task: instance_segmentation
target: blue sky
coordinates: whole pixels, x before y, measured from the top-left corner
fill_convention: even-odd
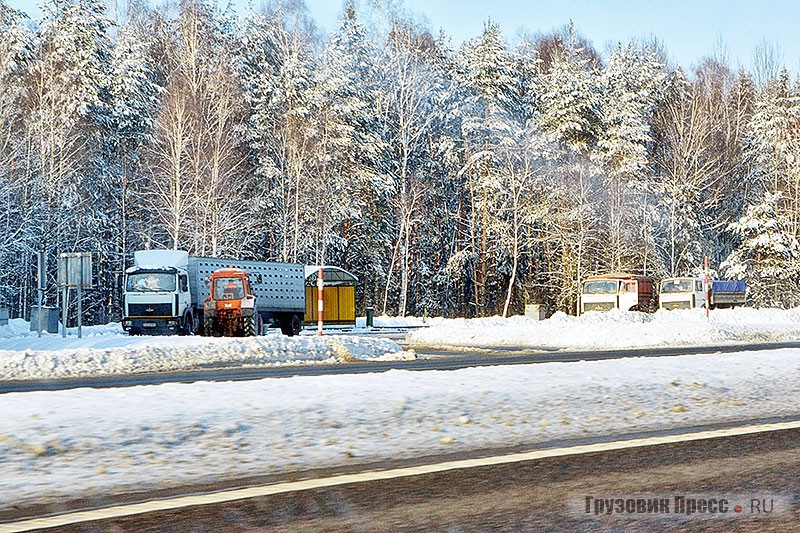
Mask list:
[[[403,4],[407,10],[427,19],[433,30],[444,29],[453,39],[454,47],[480,33],[485,22],[490,19],[498,23],[508,38],[513,39],[520,29],[532,32],[548,32],[572,21],[579,32],[588,38],[601,53],[616,42],[637,38],[654,36],[663,42],[673,62],[688,68],[698,63],[704,56],[724,53],[730,66],[735,68],[740,65],[750,68],[756,48],[764,41],[781,51],[784,64],[795,72],[800,71],[800,5],[794,0],[765,0],[757,1],[735,0],[509,0],[405,0]],[[305,0],[313,17],[326,33],[334,29],[341,6],[340,0]],[[36,13],[34,0],[6,0],[9,4],[31,14]],[[245,5],[247,0],[233,0],[234,4]]]

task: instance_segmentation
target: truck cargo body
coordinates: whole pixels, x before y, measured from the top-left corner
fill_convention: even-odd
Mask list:
[[[665,278],[661,283],[659,294],[659,307],[668,310],[701,308],[706,306],[706,284],[704,278],[698,277]],[[711,280],[709,288],[709,309],[742,306],[746,304],[746,283],[742,281],[733,281]]]
[[[285,331],[291,330],[291,323],[302,322],[305,310],[304,268],[302,264],[246,261],[189,256],[187,252],[166,250],[138,251],[134,254],[134,266],[126,271],[123,328],[132,334],[174,334],[203,333],[203,301],[209,295],[211,274],[218,269],[232,267],[249,272],[253,292],[256,297],[256,310],[264,324],[280,326]]]
[[[655,308],[654,282],[651,277],[625,273],[612,273],[614,274],[595,275],[587,277],[583,283],[580,298],[578,304],[578,315],[591,311],[609,311],[613,309],[620,309],[624,311],[636,311],[653,312]]]

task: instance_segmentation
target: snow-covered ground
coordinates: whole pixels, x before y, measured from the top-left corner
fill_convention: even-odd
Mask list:
[[[529,445],[547,441],[800,414],[800,349],[783,349],[758,352],[476,368],[453,371],[393,371],[377,374],[277,378],[246,382],[173,384],[112,389],[0,394],[0,508],[92,495],[149,489],[247,476],[484,448]],[[268,335],[249,339],[222,339],[195,337],[127,337],[114,325],[86,329],[84,339],[31,335],[25,323],[15,321],[0,332],[0,379],[158,370],[189,366],[294,363],[362,357],[408,357],[392,341],[342,335],[325,337]],[[744,310],[717,311],[708,322],[701,312],[587,314],[579,318],[558,315],[542,323],[524,318],[463,320],[427,319],[431,327],[410,333],[412,342],[467,346],[520,345],[555,348],[601,348],[797,340],[800,336],[800,311]],[[422,325],[420,319],[403,319],[394,325]]]
[[[562,439],[771,416],[795,415],[800,412],[800,351],[787,349],[762,352],[475,368],[455,371],[392,371],[380,374],[299,377],[242,382],[177,384],[112,389],[0,394],[0,477],[0,508],[95,494],[105,494],[320,467],[491,447],[527,444]]]
[[[427,346],[485,347],[490,346],[519,346],[554,349],[607,349],[664,346],[697,346],[740,343],[792,341],[800,340],[800,310],[756,309],[739,308],[712,311],[708,320],[703,310],[660,311],[654,314],[614,311],[606,313],[593,312],[577,317],[557,313],[547,320],[539,321],[521,316],[504,319],[499,317],[475,319],[428,319],[432,327],[414,330],[408,334],[407,340],[414,345]]]
[[[381,360],[414,359],[414,352],[405,352],[392,340],[381,338],[334,335],[286,337],[276,330],[268,335],[246,338],[231,338],[162,336],[156,337],[127,335],[118,324],[84,327],[83,338],[46,334],[39,338],[36,332],[30,332],[28,323],[14,318],[8,326],[0,326],[0,380],[50,379],[203,369],[204,368],[269,366],[273,365],[347,362],[355,360]]]

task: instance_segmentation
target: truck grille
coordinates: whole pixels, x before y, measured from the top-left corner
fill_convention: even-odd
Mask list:
[[[584,312],[595,311],[609,311],[615,307],[615,304],[612,302],[588,302],[584,304]]]
[[[173,316],[172,303],[144,304],[134,304],[132,303],[128,305],[129,316],[136,317],[159,316]]]
[[[663,302],[662,307],[667,310],[686,309],[691,309],[691,302],[687,301],[676,301],[674,302]]]

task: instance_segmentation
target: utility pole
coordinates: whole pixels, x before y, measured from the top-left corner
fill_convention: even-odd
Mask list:
[[[705,290],[705,305],[706,317],[708,321],[710,317],[710,291],[709,268],[709,259],[706,255],[704,258]]]

